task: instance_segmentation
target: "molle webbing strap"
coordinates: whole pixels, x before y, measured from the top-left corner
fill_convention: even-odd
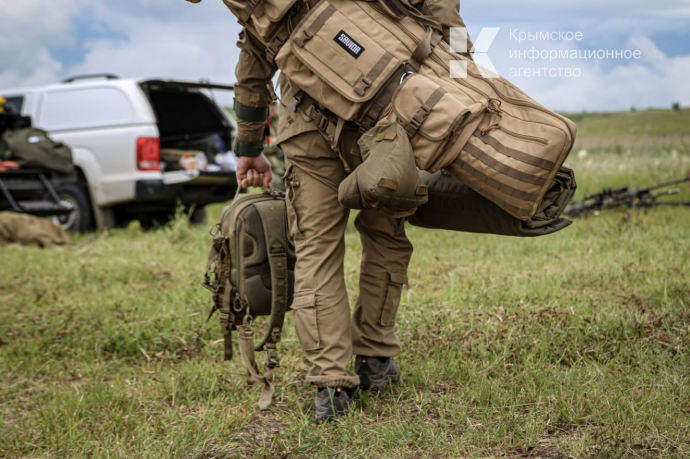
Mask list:
[[[385,85],[378,95],[367,108],[366,114],[360,124],[360,133],[364,133],[374,127],[379,117],[385,108],[390,105],[394,94],[400,83],[400,79],[404,72],[401,65],[398,69]]]
[[[332,5],[329,5],[325,10],[321,12],[310,26],[306,29],[298,36],[292,39],[299,47],[304,47],[305,43],[312,38],[331,16],[336,12],[336,8]]]
[[[424,38],[418,45],[413,52],[407,64],[416,72],[418,72],[422,64],[432,52],[442,38],[442,34],[429,28]]]
[[[269,111],[268,107],[253,107],[245,105],[240,102],[236,99],[234,99],[233,108],[237,119],[244,121],[251,122],[266,122],[268,115]]]
[[[530,165],[550,171],[556,168],[555,163],[503,145],[496,138],[482,134],[481,129],[477,129],[474,134],[474,136],[486,144],[491,146],[497,151],[505,155]]]
[[[245,6],[245,7],[238,17],[238,21],[242,26],[246,26],[248,21],[256,8],[261,1],[262,0],[249,0]]]
[[[382,205],[380,201],[371,196],[369,192],[363,191],[361,195],[363,202],[371,208],[377,210],[383,214],[389,217],[398,219],[408,217],[412,215],[416,212],[417,208],[414,208],[408,211],[394,211],[387,208]]]
[[[545,178],[532,175],[513,168],[507,165],[502,163],[484,152],[474,145],[468,142],[463,149],[483,163],[497,171],[515,179],[531,184],[541,186],[547,183]]]
[[[431,17],[425,16],[417,9],[410,4],[407,0],[389,0],[392,5],[393,5],[405,15],[413,19],[418,22],[438,31],[442,31],[442,27],[440,23]]]
[[[349,173],[352,171],[339,148],[338,141],[345,125],[345,119],[338,117],[334,120],[332,116],[320,109],[318,102],[310,96],[305,91],[299,91],[295,97],[295,102],[299,102],[297,106],[304,105],[301,112],[310,119],[315,125],[320,133],[324,136],[332,150],[338,154],[342,162],[346,172]],[[297,100],[297,95],[301,95],[301,99]]]
[[[286,24],[275,37],[268,46],[265,51],[268,62],[272,63],[282,47],[288,40],[293,30],[293,25],[298,24],[312,8],[316,6],[321,0],[303,0],[297,2],[287,16]]]
[[[424,122],[434,107],[447,92],[443,87],[438,87],[414,115],[405,129],[409,137],[413,137]]]
[[[496,189],[510,196],[530,202],[536,201],[538,197],[536,194],[524,192],[497,181],[471,166],[458,157],[453,163],[480,182],[484,182],[491,187]]]
[[[387,66],[392,59],[392,55],[386,52],[379,60],[366,76],[362,77],[359,83],[354,87],[354,91],[360,96],[364,96],[366,91]]]
[[[398,186],[398,182],[395,180],[387,178],[381,178],[378,183],[378,185],[384,188],[386,188],[393,191],[397,190]]]

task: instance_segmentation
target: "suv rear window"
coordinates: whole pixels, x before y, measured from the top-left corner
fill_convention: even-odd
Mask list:
[[[76,88],[72,90],[61,90],[47,93],[43,102],[38,126],[49,131],[90,128],[121,125],[133,123],[134,111],[126,95],[118,89],[109,87],[95,88]]]

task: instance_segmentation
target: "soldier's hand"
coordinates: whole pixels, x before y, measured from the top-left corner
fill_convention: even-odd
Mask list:
[[[237,165],[236,175],[238,183],[242,188],[253,187],[268,187],[273,177],[271,169],[271,164],[263,153],[256,157],[239,157]]]

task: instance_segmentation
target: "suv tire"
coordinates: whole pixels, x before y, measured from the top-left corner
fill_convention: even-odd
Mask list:
[[[64,217],[54,217],[54,221],[66,230],[79,233],[90,231],[94,228],[93,219],[93,212],[88,191],[84,186],[70,184],[63,186],[56,190],[61,202],[61,203],[71,205],[75,211]]]

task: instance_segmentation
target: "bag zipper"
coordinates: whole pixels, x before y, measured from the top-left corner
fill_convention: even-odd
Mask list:
[[[499,124],[494,124],[486,128],[480,129],[481,135],[485,135],[492,130],[499,130],[510,136],[527,141],[535,142],[544,145],[548,145],[548,140],[541,138],[517,133],[510,130],[504,127]]]

